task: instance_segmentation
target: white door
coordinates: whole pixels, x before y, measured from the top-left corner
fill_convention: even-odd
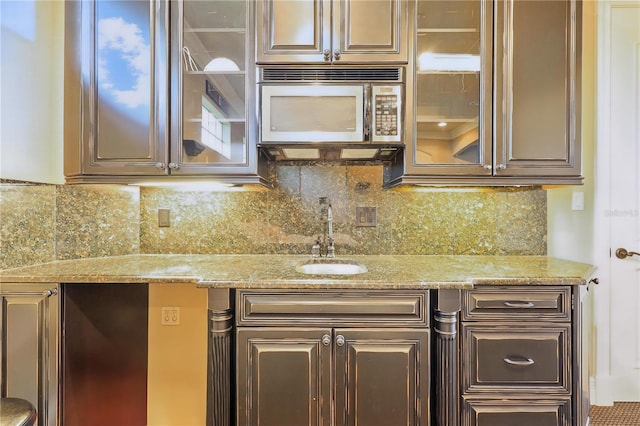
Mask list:
[[[640,253],[640,0],[630,1],[601,1],[598,10],[598,123],[596,161],[596,189],[595,258],[599,268],[600,285],[594,290],[596,330],[594,344],[596,374],[593,392],[593,402],[599,405],[608,405],[616,401],[640,401],[640,255],[619,259],[615,251],[620,248]]]

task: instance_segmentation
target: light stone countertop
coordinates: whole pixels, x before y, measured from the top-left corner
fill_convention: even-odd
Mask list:
[[[337,256],[339,260],[350,259],[367,266],[368,272],[355,275],[306,275],[295,270],[296,266],[311,257],[298,255],[179,255],[150,254],[107,257],[60,261],[0,271],[0,283],[194,283],[202,287],[235,288],[338,288],[383,289],[469,288],[479,284],[502,285],[585,285],[595,271],[593,265],[543,256],[445,256],[395,255]]]

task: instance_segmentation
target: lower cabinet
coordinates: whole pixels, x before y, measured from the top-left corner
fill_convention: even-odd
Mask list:
[[[378,303],[385,297],[381,294],[358,292],[320,292],[265,294],[263,299],[259,293],[240,293],[238,314],[240,324],[236,330],[237,392],[237,426],[274,425],[346,426],[351,425],[384,426],[429,426],[430,331],[427,325],[428,293],[405,295],[399,298],[390,297],[386,305]],[[413,320],[410,314],[403,320],[404,326],[385,324],[385,317],[392,324],[403,314],[399,310],[414,311]],[[310,307],[307,313],[292,313],[301,307],[292,300],[304,302],[305,296]],[[273,317],[269,318],[269,308],[274,307]],[[252,320],[252,312],[261,318]],[[369,327],[364,322],[372,322]]]
[[[329,424],[331,413],[332,384],[331,375],[331,329],[272,329],[240,328],[237,333],[238,355],[238,425],[306,425],[313,426]]]
[[[580,355],[576,349],[578,341],[575,325],[572,320],[575,312],[572,286],[525,286],[517,287],[479,286],[475,289],[463,291],[461,338],[462,407],[461,425],[466,426],[496,426],[517,424],[521,426],[582,426],[581,420],[572,413],[582,411],[578,396],[579,375],[574,374],[576,363],[574,358]]]
[[[58,410],[58,331],[59,305],[57,284],[23,284],[1,283],[0,288],[0,384],[0,396],[25,399],[33,404],[38,414],[37,426],[56,425]]]

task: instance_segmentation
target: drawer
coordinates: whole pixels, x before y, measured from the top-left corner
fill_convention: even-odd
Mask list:
[[[481,400],[465,399],[463,405],[462,426],[469,426],[569,426],[571,422],[571,409],[570,398],[555,400],[503,400]]]
[[[335,323],[341,326],[357,325],[370,327],[379,326],[429,326],[429,291],[381,291],[337,290],[296,291],[286,290],[241,290],[237,292],[236,305],[236,325],[314,325],[329,326]]]
[[[542,323],[523,326],[521,323],[495,325],[491,324],[462,324],[463,342],[463,388],[465,393],[491,393],[507,391],[511,394],[520,392],[525,394],[538,393],[571,394],[570,329],[570,325],[546,326]]]
[[[462,314],[463,321],[482,320],[507,320],[522,319],[543,320],[570,321],[571,307],[571,286],[525,286],[515,287],[493,286],[482,286],[471,290],[467,290],[463,293],[464,300]]]

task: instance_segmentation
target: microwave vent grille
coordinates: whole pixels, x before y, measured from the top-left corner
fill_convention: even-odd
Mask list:
[[[402,68],[301,68],[261,68],[262,81],[341,81],[381,81],[402,82]]]

